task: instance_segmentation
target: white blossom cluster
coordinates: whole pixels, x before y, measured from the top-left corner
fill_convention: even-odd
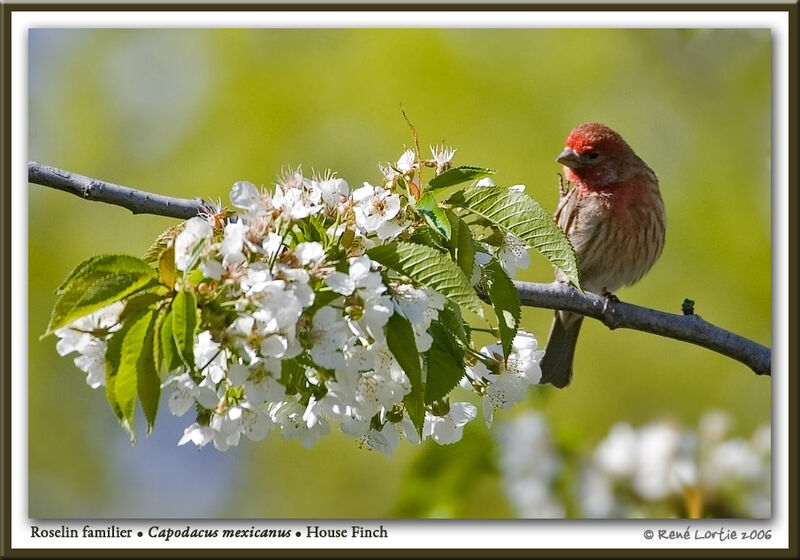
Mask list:
[[[396,186],[409,184],[421,164],[410,149],[393,165],[382,166],[384,182],[352,189],[345,180],[329,174],[307,178],[300,170],[285,172],[273,189],[262,189],[249,182],[236,182],[229,197],[239,214],[218,223],[219,215],[192,217],[173,241],[176,289],[194,290],[203,312],[194,342],[194,366],[168,372],[161,388],[169,392],[168,407],[178,417],[192,411],[197,418],[186,430],[178,445],[191,442],[200,448],[211,443],[220,451],[237,445],[242,436],[259,441],[273,428],[309,448],[336,425],[343,433],[391,456],[401,437],[417,444],[421,439],[402,403],[413,386],[386,341],[386,324],[397,312],[411,324],[418,353],[426,352],[433,342],[428,330],[446,304],[443,295],[385,271],[365,253],[371,247],[394,240],[411,226],[413,218],[406,195]],[[538,362],[542,354],[532,336],[521,331],[514,341],[513,353],[504,362],[499,345],[482,348],[483,359],[468,369],[462,385],[483,395],[485,416],[490,423],[494,407],[506,409],[523,398],[526,386],[539,380]],[[105,336],[115,325],[124,304],[113,305],[58,331],[60,354],[78,351],[77,366],[88,373],[87,382],[94,388],[104,385]],[[426,410],[421,436],[445,445],[460,440],[465,425],[477,416],[476,406],[466,402],[447,403],[442,408]],[[454,150],[440,146],[426,164],[440,172],[448,167]],[[317,237],[305,233],[316,227]],[[423,379],[428,374],[421,359]],[[490,372],[484,363],[495,364]]]
[[[87,316],[78,319],[66,327],[58,329],[55,333],[59,340],[56,345],[56,349],[60,356],[64,356],[76,351],[78,355],[74,360],[75,365],[82,371],[87,374],[86,383],[94,389],[105,385],[105,357],[107,349],[107,335],[119,329],[118,321],[125,304],[121,302],[116,302]]]
[[[702,515],[716,517],[768,517],[770,513],[770,429],[769,425],[758,428],[749,439],[730,437],[731,417],[724,413],[712,410],[702,417],[697,430],[683,428],[674,422],[665,420],[654,421],[637,429],[626,423],[616,424],[580,465],[574,500],[579,516],[597,518],[664,517],[668,512],[685,514],[688,500],[693,500]],[[526,413],[516,417],[499,432],[500,455],[499,462],[507,495],[519,514],[526,517],[563,517],[566,510],[561,497],[557,494],[558,478],[569,459],[554,446],[546,421],[540,414]]]
[[[491,427],[493,419],[493,412],[496,408],[507,410],[524,400],[528,386],[539,383],[542,374],[539,364],[545,352],[537,349],[538,343],[534,336],[524,331],[519,331],[512,341],[512,351],[505,362],[500,344],[485,345],[481,350],[482,356],[491,356],[493,360],[478,361],[466,370],[467,374],[461,384],[468,388],[473,384],[486,385],[483,398],[483,412],[487,426]],[[487,362],[493,367],[490,371]]]

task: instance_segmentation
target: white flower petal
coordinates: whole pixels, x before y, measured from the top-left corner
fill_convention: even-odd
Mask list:
[[[404,231],[411,223],[410,221],[406,220],[402,222],[399,222],[395,220],[389,220],[391,221],[386,221],[379,225],[376,231],[378,238],[384,241],[392,239]]]
[[[239,181],[234,184],[230,194],[230,200],[235,207],[243,209],[249,209],[257,203],[260,197],[259,189],[252,183],[248,181]]]
[[[356,284],[361,285],[363,284],[361,283],[369,278],[371,267],[371,261],[368,256],[363,256],[351,260],[349,270],[349,275]]]
[[[363,186],[355,190],[352,194],[352,198],[354,203],[359,204],[369,200],[373,197],[375,191],[375,187],[365,182]]]
[[[262,355],[269,357],[282,357],[288,347],[288,342],[286,338],[280,335],[274,334],[264,339],[261,344],[260,348]]]
[[[458,402],[451,405],[449,414],[452,418],[456,426],[462,426],[473,420],[477,417],[477,409],[473,404],[465,402]]]
[[[193,252],[199,243],[210,240],[213,232],[209,223],[203,218],[197,216],[188,220],[185,224],[184,228],[176,238],[174,244],[176,269],[186,271],[191,264]]]
[[[231,364],[228,371],[228,377],[231,383],[236,386],[243,385],[250,375],[250,370],[245,366],[241,364]]]
[[[211,260],[206,260],[201,263],[200,268],[205,277],[210,278],[216,281],[220,280],[225,270],[222,264],[216,260],[210,259]]]
[[[326,284],[335,292],[342,295],[348,295],[352,294],[356,287],[355,282],[351,279],[349,275],[336,271],[335,271],[326,276]]]
[[[294,250],[295,254],[301,262],[302,264],[307,265],[321,260],[324,256],[325,252],[321,244],[317,242],[302,242],[297,245]]]
[[[396,163],[396,168],[403,173],[407,173],[415,168],[415,164],[416,158],[415,152],[411,149],[406,149]]]

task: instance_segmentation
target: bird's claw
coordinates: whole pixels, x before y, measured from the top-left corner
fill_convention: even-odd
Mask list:
[[[602,295],[608,300],[609,300],[614,303],[618,303],[620,301],[618,297],[613,293],[607,290],[603,290]]]
[[[605,314],[607,310],[609,303],[617,303],[621,300],[614,294],[606,290],[603,290],[602,295],[605,299],[602,312]]]

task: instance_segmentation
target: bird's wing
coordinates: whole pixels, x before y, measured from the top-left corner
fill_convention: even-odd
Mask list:
[[[606,218],[610,210],[607,206],[607,201],[600,195],[593,193],[581,197],[577,188],[572,188],[562,197],[555,215],[557,223],[570,240],[575,250],[582,279],[592,278],[595,274],[594,267],[602,267],[602,252],[594,246],[599,239],[604,239],[606,232],[601,231],[608,226]],[[556,278],[561,281],[567,281],[566,276],[559,270]]]

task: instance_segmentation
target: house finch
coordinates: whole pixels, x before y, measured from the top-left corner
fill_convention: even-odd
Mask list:
[[[622,286],[634,284],[650,269],[661,253],[665,237],[665,214],[656,175],[634,152],[620,135],[603,124],[587,123],[574,128],[567,139],[565,149],[558,157],[568,181],[575,186],[562,194],[555,216],[556,221],[571,241],[576,251],[582,286],[584,290],[609,296]],[[583,316],[565,311],[556,311],[545,355],[541,362],[542,375],[541,383],[550,383],[560,388],[570,384],[575,347]],[[563,272],[558,270],[556,276],[557,281],[568,281]]]

